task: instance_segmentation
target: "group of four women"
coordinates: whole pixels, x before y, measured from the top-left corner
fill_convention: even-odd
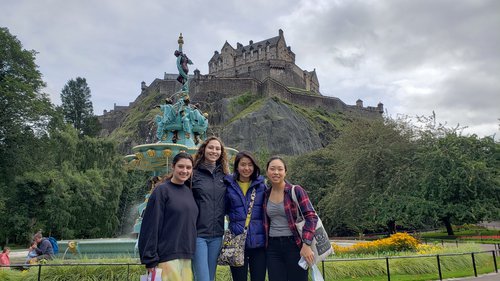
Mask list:
[[[246,281],[249,269],[252,281],[264,281],[267,269],[269,281],[306,281],[308,272],[297,264],[302,256],[309,264],[313,264],[314,254],[310,247],[312,241],[317,220],[316,214],[304,189],[298,185],[294,188],[298,204],[291,197],[292,185],[285,181],[287,169],[283,159],[275,156],[268,161],[266,171],[270,186],[266,187],[265,181],[253,156],[247,152],[238,152],[234,162],[234,174],[229,174],[227,156],[222,141],[215,137],[209,137],[199,148],[194,160],[189,154],[181,152],[175,156],[172,162],[172,173],[156,186],[149,198],[143,219],[139,239],[139,250],[141,261],[151,273],[160,267],[162,280],[175,280],[192,281],[194,272],[194,281],[214,281],[218,256],[221,250],[225,215],[229,217],[229,229],[236,235],[243,233],[246,224],[248,226],[245,250],[245,264],[240,267],[230,267],[233,281]],[[298,207],[306,220],[301,237],[295,227]],[[254,206],[250,215],[247,214],[253,189],[255,191]]]

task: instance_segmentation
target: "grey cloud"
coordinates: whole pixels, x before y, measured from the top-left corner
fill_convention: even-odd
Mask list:
[[[497,123],[500,85],[496,76],[500,71],[500,35],[495,31],[500,24],[500,1],[405,0],[355,1],[258,0],[250,2],[232,1],[142,1],[125,0],[120,2],[91,0],[83,2],[65,1],[39,1],[19,0],[1,2],[0,10],[6,11],[0,20],[0,26],[7,26],[23,43],[25,48],[38,50],[37,62],[49,86],[48,90],[55,101],[67,80],[79,76],[86,77],[91,87],[95,111],[99,113],[105,108],[110,109],[114,103],[127,104],[138,96],[141,81],[148,83],[163,76],[163,72],[175,72],[175,57],[171,54],[177,47],[178,32],[184,32],[186,52],[195,63],[192,68],[207,74],[207,64],[214,50],[219,50],[226,40],[234,46],[238,42],[245,43],[276,36],[279,28],[284,30],[287,42],[296,54],[297,64],[307,70],[317,69],[322,93],[337,96],[352,105],[359,97],[369,106],[382,101],[391,113],[425,114],[434,110],[452,123],[464,123],[483,132],[490,132],[492,120]],[[396,81],[407,80],[410,87],[428,88],[432,95],[413,91]],[[433,72],[443,74],[443,79],[435,79]],[[426,69],[432,69],[432,73],[421,73]]]

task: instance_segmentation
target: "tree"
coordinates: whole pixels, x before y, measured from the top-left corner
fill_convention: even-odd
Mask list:
[[[407,227],[413,227],[420,224],[420,218],[410,216],[413,209],[418,206],[419,199],[415,196],[413,188],[415,179],[412,175],[412,156],[415,148],[411,141],[412,132],[403,120],[360,120],[354,121],[343,129],[341,136],[328,148],[334,155],[333,159],[329,162],[333,164],[322,164],[316,168],[316,172],[312,171],[302,171],[302,174],[317,174],[319,183],[328,188],[328,192],[320,194],[322,198],[318,204],[322,210],[325,223],[330,231],[342,234],[362,233],[366,231],[376,231],[384,229],[394,232],[397,224]],[[333,181],[327,185],[321,174]]]
[[[454,235],[452,224],[477,223],[483,220],[494,220],[500,218],[500,182],[499,178],[500,166],[500,144],[494,142],[492,137],[479,138],[475,135],[469,136],[462,136],[453,130],[426,131],[421,138],[415,164],[420,167],[418,176],[421,180],[419,186],[422,197],[427,200],[429,213],[444,224],[449,235]]]
[[[307,154],[295,157],[289,162],[290,178],[291,182],[301,184],[305,187],[310,198],[317,212],[321,214],[321,206],[319,203],[334,187],[333,183],[337,181],[337,172],[335,168],[335,152],[330,146]]]
[[[2,197],[0,204],[0,209],[5,209],[13,191],[14,177],[31,168],[35,160],[42,150],[34,150],[33,148],[40,144],[41,137],[45,132],[52,110],[52,106],[47,96],[40,91],[45,86],[35,61],[36,52],[32,50],[24,50],[20,41],[5,28],[0,27],[0,193]],[[7,219],[10,214],[11,209],[9,212],[0,211],[0,237],[3,243],[8,240],[7,231],[10,225],[6,225]]]
[[[40,92],[45,85],[41,78],[41,74],[38,70],[38,66],[35,63],[35,51],[30,51],[22,49],[22,45],[16,37],[10,34],[7,28],[0,28],[0,157],[2,165],[0,168],[0,179],[10,179],[10,169],[2,164],[7,163],[15,156],[18,138],[24,138],[29,137],[22,133],[30,130],[35,134],[42,134],[45,130],[52,110],[52,106],[47,96]],[[12,168],[18,168],[11,165],[8,166]]]
[[[62,109],[65,120],[76,128],[80,134],[83,134],[87,121],[92,120],[93,114],[93,106],[91,100],[91,91],[88,86],[85,78],[78,77],[74,80],[71,78],[63,88],[61,93]]]

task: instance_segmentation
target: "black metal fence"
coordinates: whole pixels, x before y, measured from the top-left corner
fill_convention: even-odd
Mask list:
[[[474,241],[470,241],[461,239],[453,239],[455,240],[449,239],[431,239],[423,238],[425,239],[421,239],[424,244],[434,243],[438,243],[442,245],[443,246],[446,244],[455,244],[458,248],[459,244],[475,243]],[[499,254],[500,256],[500,243],[487,243],[489,242],[482,244],[485,245],[492,245],[498,256]]]
[[[407,256],[398,256],[374,258],[363,258],[341,259],[328,259],[322,262],[318,265],[326,278],[325,271],[325,264],[330,263],[343,262],[347,261],[350,262],[374,260],[385,260],[387,279],[389,281],[391,280],[391,260],[400,259],[413,259],[427,257],[435,257],[438,270],[436,273],[436,277],[443,281],[443,273],[441,267],[441,258],[447,256],[451,256],[470,255],[472,263],[472,269],[476,278],[478,275],[476,260],[476,255],[490,253],[493,261],[494,268],[494,272],[498,273],[497,256],[497,251],[499,248],[494,249],[496,250],[465,253],[457,253],[443,254],[429,255]],[[143,265],[136,263],[78,263],[56,264],[47,263],[47,264],[28,265],[22,264],[15,264],[8,266],[2,266],[0,267],[23,268],[37,268],[38,273],[37,274],[38,281],[41,281],[44,272],[42,268],[49,267],[96,266],[126,266],[127,268],[126,280],[136,280],[131,278],[131,267],[143,267]],[[327,281],[332,279],[325,278]]]
[[[493,261],[494,267],[494,271],[498,274],[497,257],[495,249],[490,251],[485,251],[465,253],[457,253],[443,254],[429,255],[407,256],[394,256],[390,257],[370,258],[364,258],[342,259],[327,259],[321,263],[321,268],[323,276],[325,276],[325,263],[330,262],[353,261],[353,262],[363,260],[385,260],[387,279],[389,281],[391,280],[390,265],[390,260],[401,259],[412,259],[426,257],[435,257],[438,269],[437,276],[439,280],[443,280],[443,277],[440,258],[446,256],[451,256],[470,255],[472,262],[472,267],[475,277],[479,276],[477,272],[476,257],[477,254],[486,253],[491,253]]]

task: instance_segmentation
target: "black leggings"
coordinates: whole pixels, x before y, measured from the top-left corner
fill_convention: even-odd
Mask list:
[[[297,245],[293,236],[288,237],[269,237],[268,247],[266,252],[267,260],[268,275],[269,281],[308,281],[308,271],[303,269],[297,264],[300,259],[300,250]]]
[[[250,267],[250,276],[251,281],[264,281],[266,272],[266,253],[265,248],[256,248],[254,249],[245,249],[245,261],[243,266],[239,267],[230,267],[232,275],[233,281],[247,281],[248,269]]]

